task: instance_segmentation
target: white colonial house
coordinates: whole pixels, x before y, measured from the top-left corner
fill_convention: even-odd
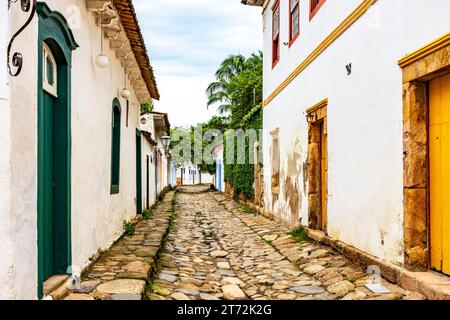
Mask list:
[[[213,176],[207,172],[202,172],[197,165],[190,163],[186,163],[188,164],[183,164],[178,166],[176,171],[177,179],[177,185],[181,186],[184,185],[211,184],[215,181]]]
[[[141,169],[140,174],[143,184],[138,182],[136,186],[143,185],[143,189],[139,192],[142,196],[138,202],[140,211],[141,212],[142,208],[149,209],[156,201],[160,193],[168,186],[174,186],[174,173],[173,162],[167,149],[164,143],[169,142],[167,138],[170,131],[170,125],[167,113],[153,112],[146,112],[141,114],[141,132],[143,137],[137,139],[142,149],[142,157],[141,161],[144,165]]]
[[[219,144],[214,147],[213,152],[214,159],[216,164],[216,172],[214,176],[214,185],[216,189],[220,192],[225,192],[225,181],[224,174],[225,176],[224,159],[224,146],[223,144]]]
[[[0,171],[0,299],[35,299],[43,297],[45,281],[55,275],[63,275],[88,266],[98,251],[109,247],[122,233],[122,221],[132,219],[139,210],[139,170],[140,105],[159,98],[153,73],[137,20],[132,1],[64,0],[26,1],[3,1],[0,7]]]
[[[413,269],[425,270],[430,269],[450,275],[450,141],[447,133],[450,116],[450,8],[448,0],[265,0],[241,0],[245,4],[263,6],[262,20],[264,39],[264,146],[264,197],[265,211],[288,226],[303,225],[323,232],[331,238],[387,262]]]

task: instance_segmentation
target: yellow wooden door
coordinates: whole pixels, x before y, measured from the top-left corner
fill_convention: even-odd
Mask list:
[[[328,169],[327,146],[326,120],[326,117],[321,124],[321,144],[320,148],[321,172],[320,190],[321,196],[321,230],[326,231],[327,219],[327,180],[328,175],[327,173]]]
[[[430,94],[429,146],[430,160],[430,239],[431,265],[432,269],[442,272],[446,274],[450,275],[450,74],[446,75],[431,81],[429,90]]]

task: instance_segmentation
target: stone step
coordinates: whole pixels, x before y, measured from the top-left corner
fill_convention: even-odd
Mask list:
[[[72,286],[71,287],[72,282],[70,280],[68,275],[54,275],[44,282],[43,288],[44,298],[45,299],[58,300],[65,296],[68,293]]]

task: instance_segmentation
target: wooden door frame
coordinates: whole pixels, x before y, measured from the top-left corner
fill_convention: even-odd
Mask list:
[[[411,270],[426,270],[430,268],[430,223],[429,166],[429,81],[450,72],[450,32],[429,44],[407,55],[398,62],[403,74],[403,173],[404,243],[404,266]]]
[[[322,125],[325,132],[325,137],[327,134],[327,115],[328,99],[324,99],[312,107],[306,110],[308,125],[308,202],[309,206],[308,208],[309,226],[311,229],[320,230],[327,232],[327,228],[326,224],[327,218],[327,210],[323,211],[323,200],[325,203],[325,209],[327,206],[328,184],[328,179],[326,179],[327,186],[326,187],[327,191],[325,195],[323,195],[321,185],[322,181],[321,168],[321,155]],[[322,221],[325,216],[325,223]]]
[[[61,174],[60,194],[57,201],[61,202],[57,207],[65,213],[58,218],[56,228],[58,227],[59,251],[55,253],[61,264],[55,263],[56,272],[64,274],[68,273],[72,262],[71,233],[71,54],[78,46],[69,27],[63,15],[56,11],[52,11],[44,2],[38,2],[36,9],[38,16],[38,33],[37,98],[37,128],[38,154],[37,165],[38,169],[37,180],[37,243],[38,261],[37,272],[38,288],[37,297],[42,298],[43,294],[44,272],[43,224],[44,212],[44,200],[46,191],[44,185],[43,176],[45,160],[44,155],[44,133],[45,125],[43,121],[44,113],[43,70],[43,44],[46,43],[50,48],[58,61],[58,98],[55,103],[57,108],[64,109],[58,117],[58,126],[54,129],[62,132],[58,137],[65,147],[59,154],[61,158],[59,162]]]

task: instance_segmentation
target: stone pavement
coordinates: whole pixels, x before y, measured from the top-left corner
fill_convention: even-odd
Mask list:
[[[370,282],[368,274],[354,266],[345,257],[341,256],[331,248],[309,241],[301,241],[287,234],[288,230],[259,215],[253,214],[239,204],[218,193],[178,193],[175,204],[176,222],[170,233],[155,274],[147,291],[147,298],[154,300],[170,299],[183,300],[241,300],[245,299],[258,300],[264,299],[289,300],[326,300],[335,299],[358,300],[364,299],[375,300],[424,299],[421,295],[407,291],[382,279],[381,284],[391,292],[377,295],[364,286]]]
[[[111,248],[101,255],[99,259],[84,272],[80,284],[76,285],[72,293],[65,297],[65,300],[142,300],[147,281],[153,269],[156,258],[163,240],[169,228],[170,221],[173,215],[173,202],[174,192],[167,193],[162,202],[158,204],[152,212],[151,218],[147,220],[142,219],[135,225],[135,234],[132,236],[125,236],[115,243]]]

